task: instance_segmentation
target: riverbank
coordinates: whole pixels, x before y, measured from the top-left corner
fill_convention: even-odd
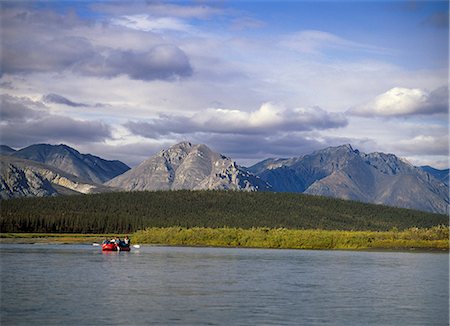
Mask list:
[[[178,246],[202,246],[225,247],[266,248],[295,249],[338,249],[361,250],[373,249],[406,250],[415,249],[449,251],[449,229],[444,226],[439,226],[427,229],[412,228],[402,231],[393,230],[381,232],[377,231],[351,231],[329,230],[296,230],[280,228],[275,229],[267,228],[254,228],[250,229],[232,228],[181,228],[177,227],[165,228],[148,228],[133,234],[133,243],[148,244],[160,244]]]
[[[449,229],[445,226],[437,226],[430,228],[412,228],[402,231],[393,230],[389,231],[351,231],[329,230],[302,230],[278,228],[253,228],[249,229],[235,228],[183,228],[179,227],[151,228],[135,232],[131,237],[134,244],[142,244],[180,246],[231,247],[256,248],[301,249],[377,250],[426,250],[449,251]],[[62,234],[40,233],[2,233],[0,237],[0,243],[97,243],[106,238],[113,238],[116,234]]]

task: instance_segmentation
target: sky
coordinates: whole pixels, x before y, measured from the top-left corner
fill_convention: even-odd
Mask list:
[[[449,29],[449,2],[441,1],[236,1],[213,1],[0,1],[0,39],[1,43],[0,90],[1,102],[0,143],[18,149],[37,143],[66,144],[84,153],[90,153],[106,159],[119,159],[132,167],[159,151],[181,141],[202,143],[246,166],[267,158],[301,156],[326,147],[349,144],[363,152],[393,153],[416,165],[430,165],[437,168],[448,168],[449,146],[449,80],[448,45]]]

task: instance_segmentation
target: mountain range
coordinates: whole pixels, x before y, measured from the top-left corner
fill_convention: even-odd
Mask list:
[[[196,145],[189,142],[182,142],[159,152],[132,169],[119,161],[110,161],[88,154],[81,154],[76,150],[65,145],[33,145],[17,151],[7,146],[0,146],[1,162],[0,187],[0,199],[27,196],[51,196],[59,194],[84,193],[122,190],[126,191],[187,189],[194,190],[228,190],[294,192],[333,197],[448,214],[449,201],[448,170],[439,170],[428,166],[416,167],[393,154],[375,153],[365,154],[348,145],[326,148],[307,155],[290,158],[273,158],[267,159],[247,168],[241,166],[231,159],[214,151],[202,144]]]
[[[46,164],[67,172],[87,181],[95,183],[103,183],[121,174],[130,169],[127,165],[117,160],[111,161],[89,154],[82,154],[70,147],[62,144],[60,145],[36,144],[8,154],[14,157],[25,159]]]
[[[268,159],[248,168],[253,172],[272,186],[273,191],[284,192],[297,192],[387,205],[436,212],[448,212],[448,185],[441,181],[433,175],[440,171],[435,169],[432,174],[421,168],[416,167],[392,154],[376,153],[366,154],[354,149],[349,144],[336,147],[331,147],[300,157],[285,159]]]

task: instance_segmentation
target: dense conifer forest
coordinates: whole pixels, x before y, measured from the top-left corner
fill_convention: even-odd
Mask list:
[[[383,231],[393,229],[404,230],[412,227],[427,228],[439,225],[448,226],[448,217],[444,215],[336,199],[302,194],[222,191],[159,191],[155,192],[125,192],[42,198],[26,198],[1,201],[0,232],[105,233],[130,233],[150,227],[181,227],[188,228],[197,227],[218,228],[225,227],[249,229],[257,227],[300,229],[349,230]]]

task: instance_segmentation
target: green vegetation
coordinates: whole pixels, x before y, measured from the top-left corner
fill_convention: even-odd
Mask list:
[[[200,246],[239,247],[266,248],[315,249],[425,249],[449,250],[449,228],[445,226],[437,226],[429,229],[412,228],[402,231],[393,230],[381,232],[371,231],[347,231],[325,230],[292,230],[281,228],[276,229],[262,228],[243,229],[239,228],[179,228],[175,227],[167,228],[148,228],[133,234],[133,243],[152,244]]]
[[[402,231],[394,229],[387,231],[347,231],[325,230],[293,230],[282,228],[273,229],[265,228],[253,228],[249,229],[235,228],[185,228],[179,227],[157,228],[149,228],[137,232],[131,235],[133,243],[181,246],[245,247],[252,248],[306,249],[346,249],[353,250],[376,249],[409,250],[413,249],[449,251],[449,228],[445,226],[436,226],[431,228],[424,229],[412,228]],[[99,243],[105,238],[114,238],[115,234],[77,234],[33,233],[2,233],[0,237],[0,242],[17,243]],[[125,235],[119,235],[122,239]]]
[[[414,227],[427,228],[439,225],[448,226],[448,217],[445,215],[335,199],[323,197],[288,193],[253,193],[226,191],[161,191],[157,192],[128,192],[42,198],[26,198],[1,201],[0,232],[79,233],[130,233],[150,227],[178,227],[191,228],[195,227],[216,228],[226,227],[231,228],[250,229],[256,227],[298,229],[385,231],[395,228],[402,230]]]

